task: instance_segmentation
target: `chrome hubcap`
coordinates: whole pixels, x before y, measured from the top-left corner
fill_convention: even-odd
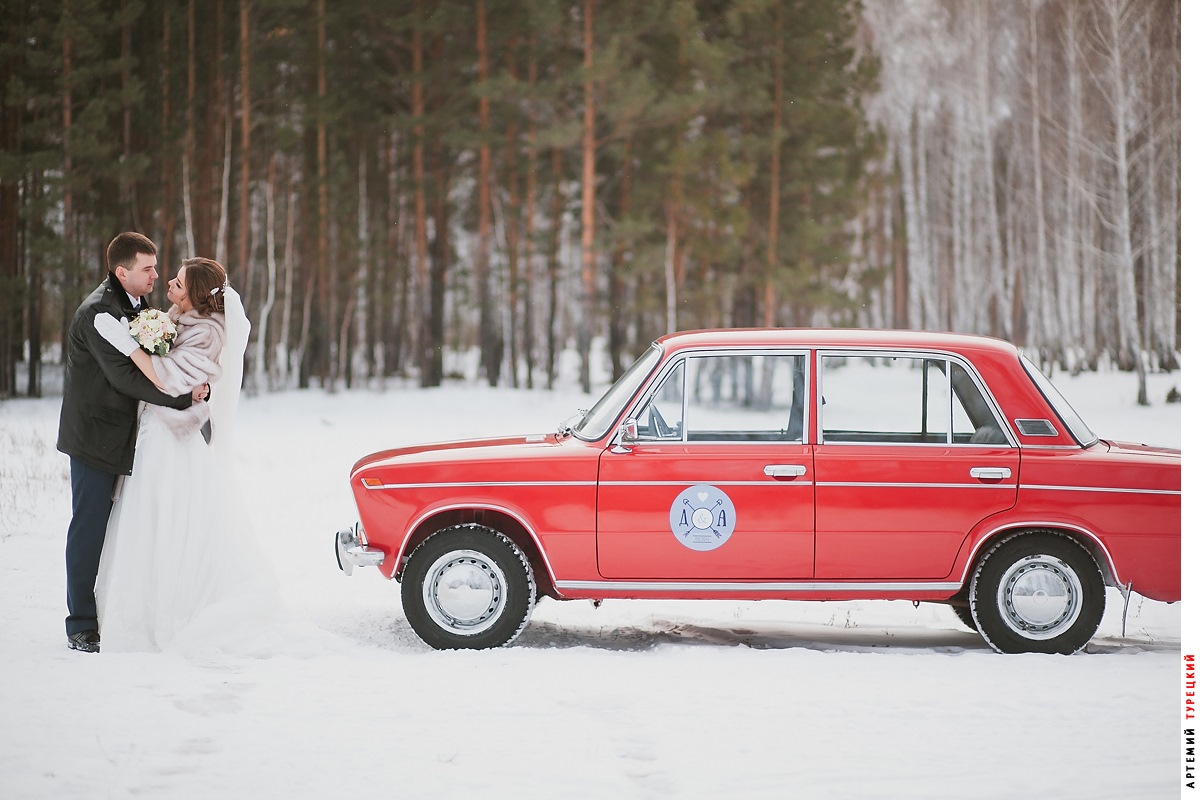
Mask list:
[[[422,594],[426,610],[433,621],[445,630],[460,635],[477,633],[487,629],[495,623],[505,606],[507,595],[507,585],[499,566],[490,558],[476,551],[456,550],[441,556],[431,567],[425,578]]]
[[[1079,578],[1071,567],[1060,559],[1045,555],[1033,555],[1014,563],[1001,577],[998,592],[998,604],[1004,623],[1024,638],[1039,640],[1051,639],[1069,629],[1078,618],[1082,607],[1083,590]]]

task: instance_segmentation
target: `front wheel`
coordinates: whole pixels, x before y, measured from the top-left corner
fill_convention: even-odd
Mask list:
[[[1049,532],[1029,532],[1009,536],[992,547],[981,560],[972,577],[969,596],[972,614],[979,631],[993,648],[1004,653],[1074,653],[1086,645],[1098,627],[1104,612],[1105,596],[1103,579],[1095,560],[1078,544],[1062,535]]]
[[[535,600],[535,582],[530,564],[522,551],[508,538],[497,531],[478,524],[465,524],[444,529],[435,533],[419,545],[405,565],[400,577],[402,607],[406,617],[417,635],[434,649],[481,649],[504,646],[512,641],[527,625]]]

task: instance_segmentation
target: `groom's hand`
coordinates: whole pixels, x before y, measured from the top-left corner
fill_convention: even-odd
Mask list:
[[[208,383],[195,387],[192,393],[193,402],[198,402],[206,399],[209,393],[209,388]]]

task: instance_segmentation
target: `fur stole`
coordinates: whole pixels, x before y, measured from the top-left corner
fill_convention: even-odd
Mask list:
[[[220,359],[225,339],[225,322],[223,314],[202,315],[192,309],[179,315],[177,307],[172,307],[168,314],[176,321],[177,333],[167,356],[151,356],[154,368],[167,393],[177,395],[192,391],[196,387],[212,381],[221,375]],[[188,409],[178,410],[156,405],[146,406],[147,413],[156,414],[180,441],[198,432],[210,416],[207,402],[194,402]]]

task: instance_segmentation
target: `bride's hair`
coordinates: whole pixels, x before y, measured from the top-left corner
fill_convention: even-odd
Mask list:
[[[186,268],[185,277],[185,288],[190,302],[194,309],[202,315],[224,312],[224,289],[227,284],[226,270],[215,260],[199,257],[185,259],[182,263],[182,267]]]

